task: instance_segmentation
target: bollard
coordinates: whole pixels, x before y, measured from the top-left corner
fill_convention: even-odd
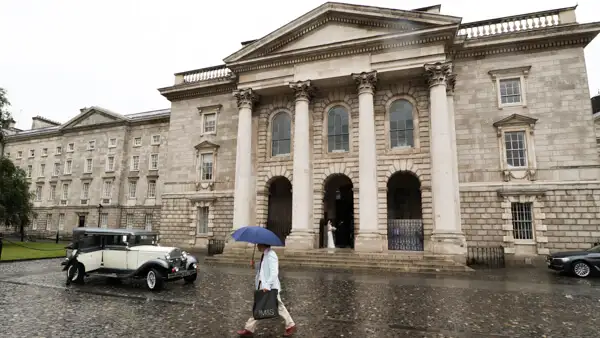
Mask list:
[[[59,231],[57,231],[56,236],[55,243],[58,244],[59,240]]]
[[[4,234],[0,233],[0,261],[2,256],[3,238],[3,235]]]

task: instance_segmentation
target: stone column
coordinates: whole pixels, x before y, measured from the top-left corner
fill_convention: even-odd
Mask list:
[[[378,209],[377,161],[376,150],[375,124],[374,111],[374,102],[373,97],[377,78],[376,71],[351,74],[358,87],[359,109],[359,228],[359,232],[356,238],[355,247],[355,251],[379,252],[383,251],[384,245],[384,239],[379,230]]]
[[[455,119],[454,102],[454,91],[456,80],[456,74],[452,74],[448,77],[446,90],[449,124],[449,132],[451,137],[452,155],[452,167],[453,171],[452,173],[455,196],[454,200],[456,212],[456,225],[458,231],[462,231],[462,225],[460,209],[460,190],[458,170],[458,162],[457,151]]]
[[[258,96],[250,89],[234,91],[234,95],[237,100],[239,110],[237,139],[235,184],[234,197],[233,230],[250,225],[252,217],[252,210],[251,206],[254,193],[252,190],[253,185],[252,164],[252,110],[254,103],[258,101]]]
[[[458,187],[455,185],[454,174],[458,169],[453,169],[455,165],[452,142],[456,139],[451,134],[451,122],[446,91],[448,81],[453,77],[451,72],[452,66],[450,62],[445,63],[425,64],[425,70],[430,89],[430,142],[433,218],[434,227],[431,239],[431,249],[434,254],[444,254],[454,256],[456,260],[465,262],[466,256],[466,244],[464,236],[457,221],[460,212],[456,199]]]
[[[293,196],[292,225],[292,230],[290,235],[286,239],[286,248],[291,249],[307,250],[315,248],[315,237],[313,222],[313,194],[312,165],[310,135],[311,133],[311,123],[309,105],[314,89],[311,85],[310,81],[298,81],[289,85],[295,92],[294,134],[293,143],[293,187],[292,192]]]

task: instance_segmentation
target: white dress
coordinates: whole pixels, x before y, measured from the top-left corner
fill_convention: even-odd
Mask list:
[[[332,231],[335,230],[336,230],[336,228],[332,226],[331,221],[329,221],[327,225],[328,227],[328,233],[327,231],[328,239],[327,248],[330,249],[335,249],[335,245]]]

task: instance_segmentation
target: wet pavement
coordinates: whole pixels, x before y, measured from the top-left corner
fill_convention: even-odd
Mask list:
[[[281,272],[283,288],[282,298],[298,326],[296,337],[597,337],[600,324],[600,279],[582,280],[560,275],[541,269],[521,269],[478,271],[472,274],[448,275],[432,275],[336,272],[287,269]],[[85,285],[64,286],[64,275],[60,270],[60,259],[0,264],[0,336],[8,337],[235,337],[234,331],[241,328],[250,314],[252,303],[253,270],[240,268],[203,266],[195,285],[186,285],[181,281],[170,284],[160,293],[151,293],[140,283],[109,284],[104,278],[89,278]],[[255,337],[280,337],[283,331],[283,323],[279,319],[262,322]]]

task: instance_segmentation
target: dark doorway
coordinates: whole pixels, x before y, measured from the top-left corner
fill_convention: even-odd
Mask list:
[[[292,225],[292,184],[286,177],[277,177],[272,182],[269,187],[268,211],[267,222],[267,228],[275,233],[285,244],[285,238],[290,234]]]
[[[350,179],[346,176],[342,174],[336,174],[327,178],[325,183],[324,200],[324,220],[331,220],[331,222],[336,229],[333,233],[335,246],[339,248],[354,248],[354,206],[353,185]]]
[[[80,215],[78,219],[78,227],[85,227],[86,221],[86,216],[84,215]]]
[[[421,196],[420,183],[418,178],[412,174],[405,172],[398,172],[390,177],[387,184],[388,236],[388,249],[393,250],[416,251],[423,251],[424,247],[424,240],[422,216]]]

